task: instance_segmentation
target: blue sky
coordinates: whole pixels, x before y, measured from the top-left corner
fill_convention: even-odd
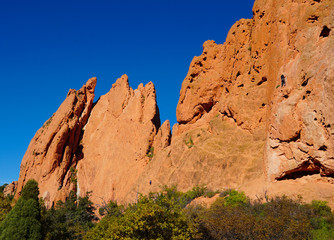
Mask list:
[[[201,54],[203,41],[214,40],[218,43],[224,43],[228,30],[239,19],[252,17],[253,0],[236,0],[232,1],[214,0],[154,0],[144,0],[74,1],[33,1],[8,1],[0,1],[0,76],[1,80],[0,157],[0,184],[18,179],[21,160],[34,134],[59,107],[70,88],[79,89],[90,77],[97,76],[96,98],[108,92],[115,80],[124,74],[128,74],[131,87],[136,88],[141,83],[147,84],[150,80],[156,85],[157,99],[162,122],[169,119],[173,125],[176,121],[175,111],[182,82],[186,75],[192,58]]]

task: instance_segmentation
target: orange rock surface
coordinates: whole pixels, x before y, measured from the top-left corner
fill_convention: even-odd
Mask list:
[[[141,83],[135,91],[129,87],[128,77],[124,74],[112,87],[110,91],[99,99],[94,108],[85,129],[82,141],[83,147],[83,159],[79,162],[77,167],[78,189],[82,195],[88,191],[92,191],[92,200],[99,203],[101,199],[108,200],[112,199],[124,202],[127,194],[132,187],[137,181],[143,170],[150,160],[150,156],[154,154],[152,149],[157,130],[160,126],[160,119],[158,109],[156,103],[156,95],[154,86],[151,82],[144,86]],[[159,141],[156,141],[157,148],[162,148],[167,137],[165,128],[160,128]]]
[[[4,196],[10,195],[14,195],[17,188],[18,181],[17,183],[17,181],[13,181],[13,182],[9,184],[4,188],[3,192]]]
[[[291,196],[301,195],[308,201],[317,198],[334,203],[333,172],[333,92],[334,81],[332,56],[334,49],[333,25],[334,19],[334,2],[329,0],[319,1],[272,1],[256,0],[254,6],[252,19],[241,19],[231,29],[224,44],[219,46],[212,41],[204,42],[202,55],[192,61],[188,74],[183,83],[177,108],[177,118],[180,124],[173,127],[173,134],[171,145],[159,154],[150,162],[136,188],[145,193],[163,184],[178,184],[182,190],[187,190],[197,184],[204,184],[213,189],[235,188],[243,190],[254,197],[266,194],[285,194]],[[280,78],[283,73],[286,78],[286,86],[282,87]],[[153,185],[147,186],[148,179],[154,178]]]
[[[92,79],[79,91],[71,90],[67,98],[54,115],[36,134],[23,157],[17,195],[27,179],[34,178],[39,182],[42,196],[46,198],[49,204],[58,199],[63,199],[71,189],[82,195],[92,190],[92,200],[97,204],[111,199],[124,203],[134,201],[139,193],[159,190],[162,185],[177,184],[180,190],[188,190],[197,185],[204,184],[213,190],[236,188],[255,198],[285,194],[292,197],[302,195],[307,202],[313,199],[327,200],[334,207],[334,189],[333,185],[334,165],[334,64],[332,60],[334,55],[334,2],[330,0],[256,0],[253,9],[253,19],[242,19],[233,25],[224,44],[217,44],[211,40],[204,43],[202,55],[194,58],[182,86],[176,112],[178,124],[174,125],[171,135],[169,120],[161,125],[154,86],[151,82],[134,90],[130,88],[126,74],[117,80],[108,93],[100,98],[93,107],[92,102],[96,80]],[[286,77],[286,86],[281,86],[281,74]],[[74,173],[77,180],[77,186],[70,181]]]
[[[43,126],[37,132],[31,141],[25,154],[22,160],[16,195],[18,197],[26,181],[30,179],[34,179],[38,181],[41,195],[45,200],[46,205],[49,207],[58,200],[64,200],[70,191],[76,188],[70,180],[72,173],[69,168],[75,168],[77,161],[82,158],[81,146],[79,141],[82,134],[82,129],[85,125],[88,119],[93,103],[94,95],[94,91],[96,84],[96,78],[90,78],[87,82],[80,90],[70,90],[65,100],[51,118],[45,122]]]

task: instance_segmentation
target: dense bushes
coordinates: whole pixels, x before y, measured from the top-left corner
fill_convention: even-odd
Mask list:
[[[84,197],[77,197],[73,191],[64,203],[60,201],[49,210],[44,208],[42,200],[38,201],[38,187],[36,182],[32,180],[27,183],[23,190],[20,198],[14,208],[10,211],[10,200],[0,195],[0,213],[4,213],[5,218],[0,224],[0,239],[84,239],[88,240],[103,239],[202,239],[206,240],[219,239],[322,239],[334,239],[334,214],[324,201],[314,201],[310,204],[301,203],[301,199],[293,200],[286,197],[277,197],[264,202],[256,201],[250,201],[244,193],[233,190],[222,192],[213,204],[208,208],[188,203],[199,196],[213,196],[217,192],[210,192],[204,187],[196,187],[185,193],[178,191],[176,187],[163,187],[160,192],[151,193],[147,196],[140,195],[136,203],[126,206],[120,206],[115,202],[110,202],[99,209],[99,214],[104,217],[98,222],[94,212],[94,208],[88,194]]]
[[[313,212],[306,206],[286,198],[276,198],[264,204],[240,201],[237,205],[234,201],[231,205],[228,197],[225,199],[219,199],[208,209],[204,209],[198,215],[196,221],[198,222],[201,239],[308,239],[310,232],[310,223],[309,219]]]
[[[8,196],[4,196],[4,195],[1,191],[0,193],[0,224],[3,221],[12,208],[11,206],[12,198]]]
[[[94,208],[92,203],[89,199],[89,193],[87,193],[86,197],[81,197],[77,198],[76,194],[72,191],[69,196],[65,202],[59,201],[55,206],[48,210],[44,209],[43,220],[43,235],[46,237],[44,238],[49,240],[70,239],[82,239],[83,235],[91,228],[94,226],[93,220],[98,220],[94,214]]]
[[[158,193],[150,193],[149,196],[140,196],[136,204],[133,204],[127,207],[123,212],[114,210],[112,214],[107,215],[95,228],[86,235],[85,239],[167,239],[190,239],[192,234],[193,230],[188,223],[186,215],[183,212],[181,206],[183,204],[182,193],[176,191],[176,188],[172,188]]]
[[[152,193],[147,197],[141,196],[136,204],[130,205],[127,209],[118,208],[116,203],[111,204],[114,214],[110,214],[105,217],[86,235],[86,239],[211,239],[295,239],[334,239],[334,218],[330,208],[323,201],[314,201],[310,204],[303,204],[300,199],[294,200],[283,197],[277,197],[262,203],[258,201],[252,203],[244,193],[233,190],[224,191],[210,208],[205,208],[201,206],[192,206],[186,205],[193,199],[205,195],[213,196],[213,192],[208,194],[205,188],[197,187],[186,193],[179,192],[175,187],[170,188],[164,187],[160,193]]]

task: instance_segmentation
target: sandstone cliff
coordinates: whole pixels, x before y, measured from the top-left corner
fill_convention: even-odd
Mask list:
[[[83,158],[78,164],[77,169],[78,185],[78,189],[82,195],[88,191],[92,191],[92,201],[101,203],[101,199],[108,200],[112,199],[124,202],[126,194],[137,181],[142,172],[149,161],[153,151],[165,146],[165,142],[169,139],[168,128],[160,128],[156,143],[155,142],[155,137],[160,126],[160,120],[159,113],[156,102],[156,95],[154,86],[151,82],[144,86],[141,83],[135,91],[129,87],[128,77],[125,75],[118,79],[113,85],[110,91],[99,99],[94,108],[85,129],[82,141],[83,147]]]
[[[14,195],[17,188],[18,181],[13,181],[13,182],[9,184],[4,188],[3,192],[4,196],[10,195]]]
[[[173,127],[172,136],[168,120],[161,127],[154,86],[150,83],[135,90],[129,87],[128,79],[126,75],[117,80],[108,93],[100,98],[92,109],[92,103],[95,80],[90,80],[79,92],[71,91],[65,101],[51,119],[36,133],[22,161],[18,189],[18,193],[27,179],[34,178],[39,182],[42,195],[48,199],[50,204],[57,199],[62,199],[71,190],[76,190],[78,194],[84,195],[86,191],[92,191],[92,200],[96,203],[112,199],[121,202],[135,201],[138,192],[146,193],[157,190],[163,185],[177,184],[182,191],[203,183],[212,189],[238,188],[255,197],[267,195],[285,194],[291,196],[302,195],[305,200],[322,199],[334,204],[333,172],[334,168],[333,137],[334,111],[334,65],[332,58],[334,51],[334,2],[330,0],[256,0],[253,9],[253,19],[241,19],[230,29],[225,44],[217,44],[213,41],[206,41],[203,46],[203,53],[192,61],[187,75],[183,82],[176,111],[178,123]],[[286,86],[282,87],[280,78],[282,74],[286,77]],[[70,181],[71,176],[75,176],[77,185]]]
[[[287,194],[291,196],[302,195],[305,200],[318,199],[328,200],[332,205],[334,198],[333,177],[333,89],[334,81],[332,56],[334,49],[333,25],[334,19],[334,2],[329,0],[317,1],[272,1],[256,0],[254,6],[252,19],[241,19],[231,29],[224,44],[219,46],[212,41],[204,42],[202,55],[193,59],[188,74],[183,83],[177,108],[177,119],[180,124],[173,127],[173,135],[171,145],[162,151],[150,162],[136,188],[146,193],[162,184],[178,184],[181,189],[185,190],[196,184],[205,184],[211,188],[237,188],[256,198],[265,195]],[[280,77],[283,73],[288,81],[285,87],[281,86]],[[153,186],[148,186],[149,179],[154,179]]]
[[[74,190],[75,186],[71,180],[73,172],[77,163],[82,158],[81,147],[79,141],[81,137],[83,128],[87,122],[93,103],[96,78],[90,78],[87,82],[79,91],[71,90],[69,91],[65,100],[51,118],[47,120],[41,128],[37,132],[31,141],[25,154],[22,160],[18,185],[16,193],[16,197],[18,197],[26,181],[30,179],[34,179],[38,181],[41,195],[49,208],[53,202],[60,200],[64,200],[68,194],[70,190]]]

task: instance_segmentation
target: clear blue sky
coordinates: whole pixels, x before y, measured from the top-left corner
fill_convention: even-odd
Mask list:
[[[138,84],[152,82],[156,85],[158,103],[162,122],[168,118],[173,125],[176,121],[175,113],[182,82],[186,75],[192,58],[201,54],[203,41],[214,40],[218,43],[224,43],[228,30],[239,18],[251,18],[253,0],[236,0],[232,1],[214,0],[114,0],[104,1],[66,0],[50,1],[2,0],[0,4],[0,76],[1,80],[0,157],[0,184],[18,179],[21,160],[34,134],[59,107],[70,88],[79,89],[90,77],[97,76],[96,98],[108,92],[112,84],[123,74],[128,74],[131,88],[137,88]]]

